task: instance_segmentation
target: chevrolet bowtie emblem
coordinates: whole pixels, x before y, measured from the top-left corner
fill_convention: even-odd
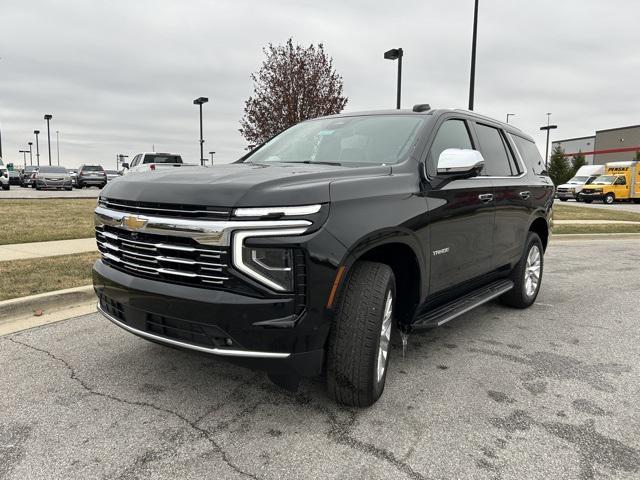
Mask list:
[[[122,219],[122,226],[130,230],[134,231],[142,229],[146,225],[148,221],[147,219],[135,216],[124,216]]]

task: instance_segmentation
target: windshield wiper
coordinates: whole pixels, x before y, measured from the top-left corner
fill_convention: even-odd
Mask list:
[[[284,163],[305,164],[320,164],[324,165],[341,166],[342,164],[337,162],[317,161],[310,161],[306,160],[308,161],[302,161],[282,162]]]

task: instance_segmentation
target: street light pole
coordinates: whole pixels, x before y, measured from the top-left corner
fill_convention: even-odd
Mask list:
[[[33,142],[28,142],[29,148],[30,159],[30,163],[31,167],[33,165],[32,158],[32,148]]]
[[[403,48],[398,48],[389,50],[384,53],[384,58],[391,60],[398,60],[397,79],[396,105],[396,109],[401,109],[401,88],[402,72],[402,68]]]
[[[60,159],[59,140],[59,131],[56,130],[56,137],[57,155],[57,164],[59,167],[60,163]]]
[[[204,159],[203,146],[204,142],[203,137],[203,126],[202,109],[202,105],[208,102],[208,98],[204,97],[199,97],[193,101],[193,105],[194,104],[199,106],[200,134],[200,162],[202,167],[204,164]]]
[[[557,127],[557,125],[551,125],[550,123],[550,119],[551,113],[547,113],[547,125],[539,128],[542,132],[546,130],[546,139],[545,162],[545,170],[548,170],[549,146],[550,130],[558,128]]]
[[[26,166],[26,153],[29,153],[29,151],[25,150],[19,150],[19,153],[23,153],[23,170]]]
[[[474,15],[473,29],[472,46],[471,65],[470,76],[469,99],[469,104],[468,108],[471,112],[474,108],[474,101],[475,79],[476,57],[477,31],[478,16],[478,12],[479,0],[475,0]]]
[[[35,137],[36,141],[36,150],[37,166],[40,166],[39,159],[40,156],[39,151],[39,147],[38,136],[40,132],[39,130],[34,130]]]
[[[45,114],[44,117],[47,123],[47,130],[48,150],[49,166],[52,166],[51,159],[50,136],[50,127],[49,122],[50,124],[50,119],[52,119],[52,115],[48,114]]]
[[[509,118],[510,116],[514,116],[517,114],[511,113],[507,113],[506,116],[506,121],[507,125],[509,122]]]

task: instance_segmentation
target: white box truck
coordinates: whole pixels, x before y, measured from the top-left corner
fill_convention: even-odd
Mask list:
[[[594,181],[597,177],[604,174],[605,170],[605,165],[586,165],[579,168],[574,177],[565,184],[559,185],[556,190],[556,197],[562,201],[566,201],[570,199],[579,201],[579,195],[585,185],[587,185]]]

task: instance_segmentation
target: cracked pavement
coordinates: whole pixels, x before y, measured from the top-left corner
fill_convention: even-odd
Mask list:
[[[396,344],[393,351],[386,389],[379,403],[368,409],[343,408],[328,400],[322,378],[305,380],[296,395],[273,386],[264,374],[237,367],[222,360],[178,351],[147,342],[115,327],[95,313],[0,338],[0,479],[140,479],[213,478],[217,479],[384,478],[565,479],[640,478],[640,314],[640,241],[619,241],[565,241],[552,244],[547,255],[542,289],[537,304],[527,310],[513,310],[496,303],[487,304],[439,329],[410,336],[406,359]]]

